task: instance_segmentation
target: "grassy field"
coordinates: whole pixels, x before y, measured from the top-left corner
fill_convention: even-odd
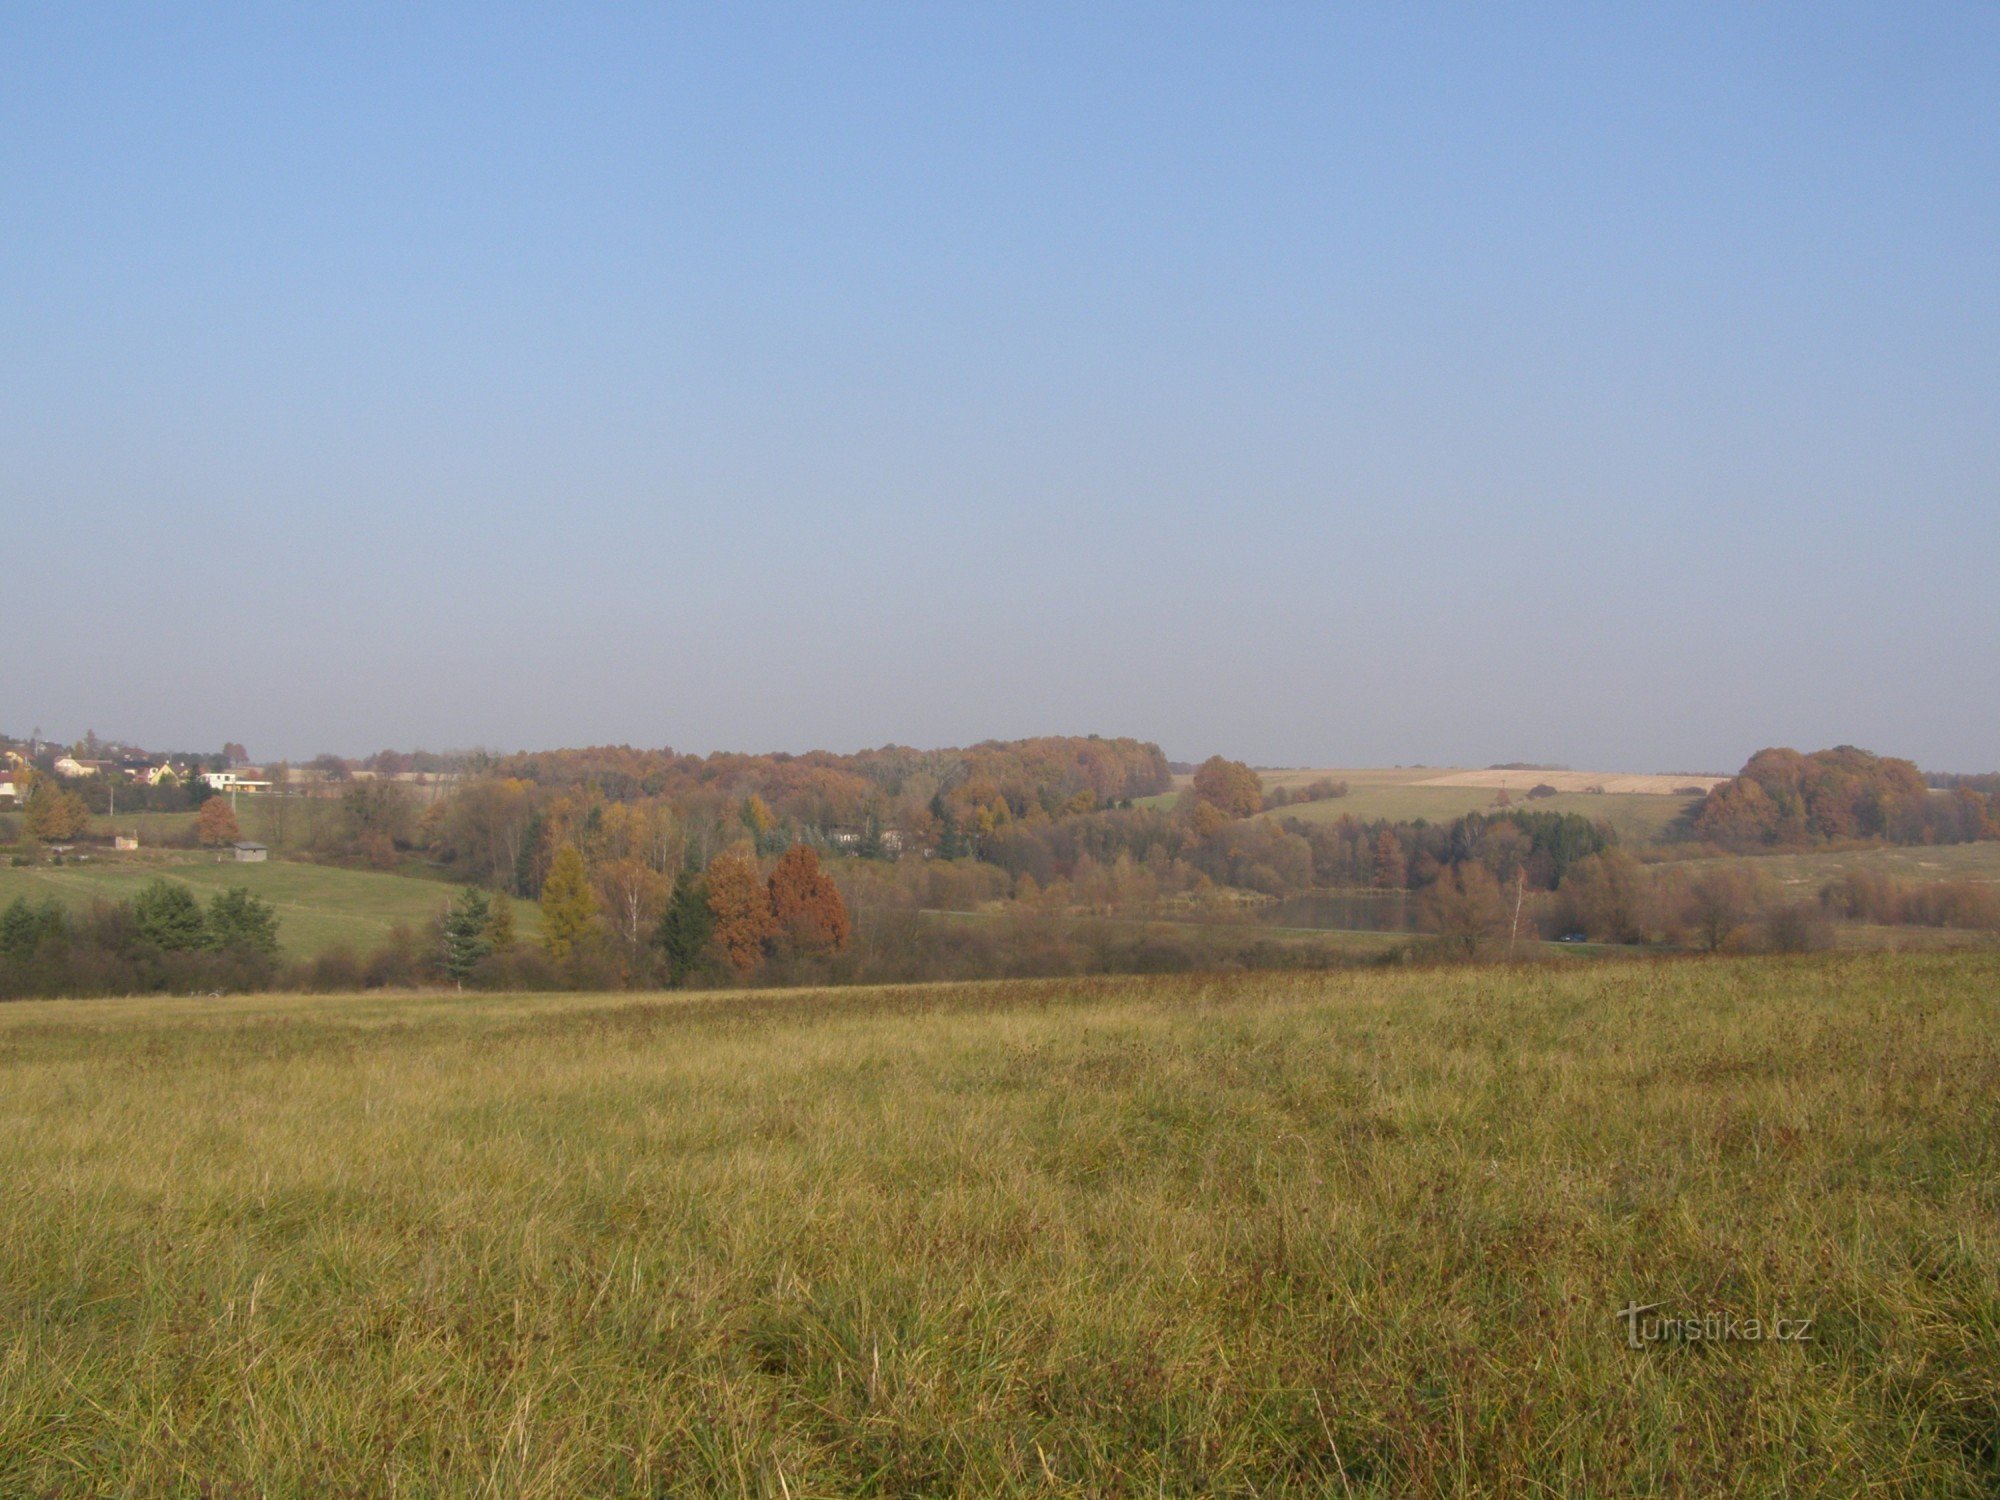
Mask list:
[[[19,1003],[0,1010],[0,1494],[1054,1494],[1994,1494],[2000,1474],[2000,957],[1860,957],[975,985],[819,994]],[[1663,1316],[1812,1319],[1807,1340],[1651,1338]]]
[[[292,797],[283,803],[271,796],[240,796],[234,808],[242,837],[279,847],[288,843],[295,847],[304,836],[312,818],[305,798]],[[190,840],[197,814],[193,812],[147,812],[94,815],[90,819],[90,833],[107,838],[114,833],[138,832],[144,845],[149,847],[173,840]],[[316,810],[320,820],[330,820],[335,814],[330,802],[322,802]],[[281,826],[288,839],[277,837]]]
[[[1815,894],[1823,885],[1849,869],[1867,870],[1912,881],[1965,880],[2000,884],[2000,840],[1955,845],[1903,847],[1879,847],[1786,854],[1723,856],[1713,860],[1692,860],[1684,863],[1691,871],[1719,861],[1739,862],[1768,873],[1779,882],[1804,894]]]
[[[137,859],[107,855],[86,864],[0,869],[0,906],[22,895],[35,902],[51,896],[77,907],[97,898],[129,900],[146,881],[162,875],[188,883],[201,896],[232,886],[243,886],[277,906],[281,943],[288,956],[310,957],[343,943],[362,953],[377,945],[398,921],[420,928],[451,898],[454,888],[441,882],[373,872],[277,861],[254,864],[218,862],[213,854],[153,852]],[[539,933],[539,908],[531,903],[515,901],[517,930],[524,938]]]

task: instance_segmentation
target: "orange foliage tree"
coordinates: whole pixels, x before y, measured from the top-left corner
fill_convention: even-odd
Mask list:
[[[1215,755],[1211,757],[1196,770],[1193,781],[1194,796],[1198,801],[1212,806],[1232,818],[1250,817],[1262,809],[1263,801],[1262,784],[1256,773],[1246,764]]]
[[[709,866],[706,877],[708,902],[713,921],[711,940],[738,973],[749,973],[761,959],[765,943],[773,936],[774,928],[769,892],[759,875],[755,859],[747,853],[733,850],[718,856]]]
[[[227,800],[217,795],[203,803],[196,819],[195,832],[200,843],[207,846],[218,846],[235,842],[240,838],[240,829],[236,818]]]
[[[769,902],[775,930],[796,952],[818,954],[837,952],[845,946],[850,932],[850,920],[838,889],[821,867],[816,853],[808,845],[795,844],[780,858],[768,882]]]

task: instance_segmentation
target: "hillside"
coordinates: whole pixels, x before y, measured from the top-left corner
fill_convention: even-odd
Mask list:
[[[0,1006],[7,1235],[0,1238],[0,1493],[577,1493],[1592,1494],[1991,1494],[1999,1483],[2000,1249],[1990,1183],[2000,1142],[1999,959],[1862,957],[1191,979],[1073,981],[674,998],[399,996],[37,1003]]]
[[[205,898],[210,892],[240,885],[276,906],[280,919],[280,941],[286,956],[310,958],[342,944],[362,953],[378,945],[398,922],[420,930],[450,898],[454,888],[439,881],[386,873],[274,860],[257,864],[240,864],[203,853],[168,851],[133,859],[107,855],[82,864],[0,869],[0,906],[22,895],[33,902],[53,897],[75,908],[95,899],[128,900],[148,881],[160,875],[185,882]],[[524,938],[539,933],[539,908],[532,903],[514,901],[517,930]]]

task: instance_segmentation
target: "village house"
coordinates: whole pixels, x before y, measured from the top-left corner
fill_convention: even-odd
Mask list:
[[[272,783],[259,777],[244,776],[233,771],[203,772],[200,780],[217,792],[239,792],[256,793],[267,792],[272,789]],[[247,771],[260,772],[261,768],[247,767]]]

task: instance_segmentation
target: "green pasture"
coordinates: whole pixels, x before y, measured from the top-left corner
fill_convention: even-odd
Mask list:
[[[278,908],[281,945],[290,957],[310,957],[343,944],[363,953],[379,944],[397,922],[419,929],[450,900],[455,887],[436,880],[276,860],[243,864],[213,853],[149,853],[143,849],[139,858],[97,853],[88,863],[0,869],[0,906],[22,895],[35,902],[52,896],[76,908],[96,899],[129,900],[146,881],[161,875],[190,884],[201,896],[232,886],[244,886]],[[539,907],[515,900],[516,929],[525,939],[539,932]]]
[[[1746,863],[1803,894],[1812,894],[1847,870],[1865,870],[1915,882],[1964,880],[2000,884],[2000,840],[1953,845],[1864,847],[1791,853],[1731,855],[1685,861],[1684,866],[1691,871],[1718,862]]]

